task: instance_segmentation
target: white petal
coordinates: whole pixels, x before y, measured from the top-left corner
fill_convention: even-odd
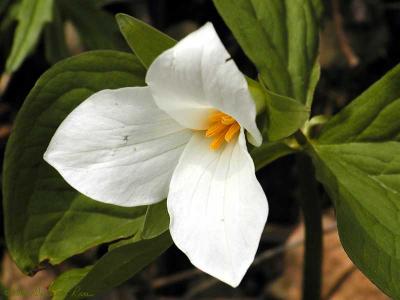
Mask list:
[[[176,44],[177,45],[161,54],[150,67],[146,77],[146,81],[151,89],[154,98],[158,106],[185,127],[195,129],[206,129],[208,125],[208,117],[213,111],[218,110],[228,114],[235,118],[253,137],[257,145],[261,145],[262,137],[255,123],[256,113],[255,104],[251,97],[245,77],[239,70],[220,40],[212,24],[208,23]]]
[[[268,214],[268,205],[266,197],[255,175],[254,164],[246,148],[245,138],[242,130],[239,137],[239,141],[228,144],[223,150],[214,152],[209,149],[209,141],[199,133],[194,134],[184,151],[172,178],[167,202],[169,214],[171,218],[170,231],[175,244],[185,253],[196,267],[229,284],[235,288],[240,282],[254,258]]]
[[[134,206],[154,203],[163,199],[167,196],[169,184],[173,171],[184,148],[192,135],[191,131],[183,128],[156,106],[147,87],[136,87],[114,90],[104,90],[92,95],[67,116],[55,133],[43,158],[58,171],[70,185],[82,193],[98,201],[124,206]]]

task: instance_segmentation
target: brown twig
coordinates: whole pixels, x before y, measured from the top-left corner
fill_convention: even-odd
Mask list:
[[[191,289],[184,295],[184,299],[191,299],[193,298],[202,292],[207,290],[212,287],[219,282],[218,280],[214,278],[211,278],[206,280],[196,285]]]
[[[343,19],[340,11],[340,7],[339,0],[331,0],[332,6],[333,20],[334,22],[336,35],[338,40],[340,49],[346,60],[348,64],[351,68],[358,66],[360,61],[358,56],[354,52],[350,45],[348,38],[343,28]]]
[[[12,127],[12,125],[10,124],[6,124],[4,125],[0,125],[0,140],[7,139],[11,133]]]
[[[4,94],[7,88],[11,78],[11,74],[7,74],[5,73],[1,75],[0,80],[0,96]]]
[[[324,298],[326,300],[328,300],[332,298],[335,294],[343,285],[347,280],[357,269],[354,265],[351,265],[346,271],[337,281],[331,289],[329,290]]]
[[[173,284],[183,281],[187,280],[198,275],[202,274],[202,272],[198,269],[192,269],[181,272],[168,276],[157,278],[152,282],[152,288],[157,289]]]

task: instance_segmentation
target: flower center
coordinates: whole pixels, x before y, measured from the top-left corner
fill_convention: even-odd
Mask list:
[[[212,139],[210,145],[210,149],[215,150],[219,149],[224,142],[230,143],[238,133],[240,129],[240,126],[236,120],[230,116],[222,112],[217,111],[209,116],[210,126],[206,131],[205,136]]]

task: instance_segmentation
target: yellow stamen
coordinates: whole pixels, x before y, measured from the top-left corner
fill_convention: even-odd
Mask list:
[[[215,150],[219,149],[225,140],[225,137],[226,131],[224,131],[219,134],[219,135],[214,138],[210,145],[210,149]]]
[[[209,116],[210,127],[206,130],[205,135],[207,137],[213,137],[212,141],[210,145],[210,149],[215,150],[219,149],[226,141],[228,143],[233,140],[240,130],[240,126],[236,120],[232,117],[222,112],[217,111],[213,113]]]
[[[220,133],[226,129],[226,125],[219,123],[214,123],[214,124],[210,126],[206,132],[206,137],[212,137]]]
[[[231,126],[229,128],[225,135],[225,140],[226,142],[230,142],[236,135],[238,133],[240,129],[240,125],[235,121],[235,123]]]
[[[223,116],[221,119],[221,123],[225,125],[231,125],[236,122],[236,120],[230,116],[226,115],[227,116]]]
[[[218,121],[220,121],[222,117],[226,116],[227,115],[221,112],[218,111],[213,113],[209,116],[208,120],[209,118],[210,123],[220,122]]]

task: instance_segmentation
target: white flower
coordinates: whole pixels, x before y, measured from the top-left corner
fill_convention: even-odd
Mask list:
[[[255,175],[254,164],[247,150],[244,130],[251,135],[250,141],[256,145],[261,145],[261,135],[255,123],[256,110],[245,79],[220,41],[212,25],[208,23],[203,27],[189,35],[172,48],[161,54],[150,67],[146,77],[147,87],[122,88],[117,90],[104,90],[94,94],[77,107],[62,123],[53,137],[44,157],[49,164],[56,168],[68,183],[82,193],[96,200],[122,206],[136,206],[156,203],[168,197],[167,204],[171,221],[170,230],[174,242],[189,258],[194,265],[206,272],[235,287],[239,284],[254,258],[268,214],[267,199]]]

